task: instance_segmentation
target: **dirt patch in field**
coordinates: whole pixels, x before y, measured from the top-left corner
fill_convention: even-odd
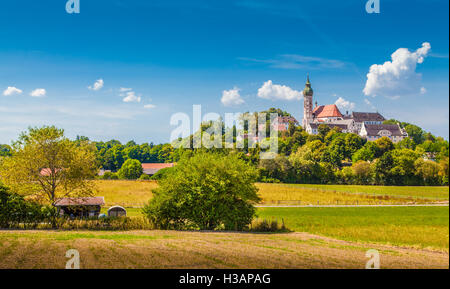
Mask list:
[[[381,268],[449,268],[449,254],[445,252],[343,241],[304,233],[270,234],[182,232],[172,231],[95,232],[14,231],[0,231],[0,268],[64,268],[67,260],[64,253],[69,249],[76,249],[80,252],[82,268],[257,268],[365,268],[366,261],[365,252],[369,249],[376,249],[380,252]]]

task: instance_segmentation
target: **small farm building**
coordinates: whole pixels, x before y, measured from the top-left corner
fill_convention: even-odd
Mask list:
[[[55,202],[55,206],[58,211],[58,215],[63,216],[79,217],[83,218],[88,217],[98,217],[100,213],[101,207],[105,204],[104,197],[81,197],[79,198],[63,198],[59,199]]]
[[[174,167],[175,165],[175,163],[142,163],[143,173],[151,176],[155,174],[160,170],[166,168]]]

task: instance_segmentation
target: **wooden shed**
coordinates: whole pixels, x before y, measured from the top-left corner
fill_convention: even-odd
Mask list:
[[[124,208],[120,206],[114,206],[108,209],[108,217],[117,217],[126,216],[127,213],[125,208]]]
[[[98,217],[100,213],[101,207],[105,204],[104,197],[82,197],[78,198],[63,198],[59,199],[55,202],[55,206],[58,211],[58,215],[63,216],[79,217],[83,218],[90,217]]]

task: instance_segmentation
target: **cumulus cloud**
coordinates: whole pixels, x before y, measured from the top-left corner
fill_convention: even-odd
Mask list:
[[[46,95],[46,90],[42,88],[38,88],[34,90],[30,93],[30,96],[35,97],[45,97]]]
[[[234,88],[229,90],[225,90],[222,92],[222,96],[221,101],[223,105],[227,106],[231,106],[243,104],[245,101],[241,98],[240,93],[240,89],[236,87]]]
[[[10,96],[16,94],[21,94],[22,92],[22,90],[15,87],[9,87],[3,91],[3,95],[6,96]]]
[[[264,83],[262,87],[258,89],[258,97],[265,99],[278,100],[300,100],[302,97],[302,93],[299,91],[294,90],[288,86],[275,84],[270,80],[268,80],[268,81]]]
[[[348,110],[353,110],[355,107],[355,103],[349,101],[344,99],[345,98],[339,97],[336,101],[335,103],[338,107],[339,109]]]
[[[134,91],[129,91],[122,95],[123,97],[124,95],[123,102],[141,102],[141,96],[136,94]]]
[[[367,75],[367,79],[365,87],[363,91],[366,96],[383,96],[391,98],[398,98],[401,96],[419,93],[423,93],[424,89],[421,85],[421,74],[416,73],[416,68],[417,64],[421,64],[430,51],[431,47],[430,43],[424,42],[422,47],[411,53],[407,48],[398,48],[391,56],[391,61],[387,61],[381,65],[375,64],[370,67],[370,71]]]
[[[98,79],[92,86],[88,86],[89,91],[90,90],[97,91],[101,89],[102,87],[103,89],[104,83],[103,79]]]

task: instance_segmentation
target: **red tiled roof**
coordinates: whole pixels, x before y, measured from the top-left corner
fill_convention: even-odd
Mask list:
[[[175,166],[174,165],[174,163],[142,163],[142,167],[144,170],[147,169],[161,169],[171,167]]]
[[[330,105],[324,105],[314,108],[313,113],[317,118],[336,117],[343,117],[337,106],[334,104]]]
[[[43,168],[42,170],[41,168],[40,174],[41,176],[45,176],[47,177],[51,175],[52,173],[51,169],[49,168]],[[61,171],[61,169],[57,169],[56,168],[55,173],[59,173],[57,172]]]
[[[105,204],[104,197],[81,197],[79,198],[63,198],[59,199],[55,202],[55,206],[57,207],[62,206],[70,206],[91,205],[97,205],[101,206]]]
[[[143,173],[145,174],[152,175],[159,171],[160,170],[166,168],[174,167],[175,165],[175,163],[142,163]]]

